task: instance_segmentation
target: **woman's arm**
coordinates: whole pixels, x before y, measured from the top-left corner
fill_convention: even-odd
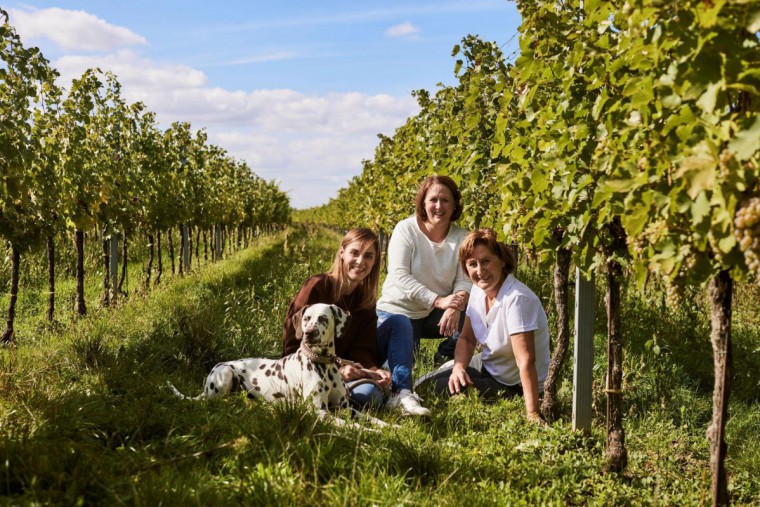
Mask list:
[[[457,341],[454,358],[455,363],[449,378],[449,393],[454,394],[459,393],[468,386],[474,385],[466,370],[473,356],[476,344],[475,338],[471,323],[470,318],[466,316],[463,329]]]
[[[537,376],[534,331],[529,331],[510,335],[510,339],[518,368],[520,372],[520,377],[523,390],[527,416],[529,420],[541,420],[538,401],[539,395],[538,377]]]
[[[403,220],[395,228],[391,236],[388,248],[388,274],[393,277],[396,286],[406,297],[420,302],[428,307],[433,307],[438,296],[437,294],[419,281],[411,272],[412,259],[415,254],[413,232]]]
[[[466,309],[469,299],[469,293],[464,291],[460,291],[446,298],[439,297],[435,303],[435,308],[440,308],[445,310],[438,324],[439,330],[442,336],[452,336],[458,329],[462,311]],[[451,302],[447,307],[442,304],[449,299]],[[441,304],[439,307],[439,300]]]

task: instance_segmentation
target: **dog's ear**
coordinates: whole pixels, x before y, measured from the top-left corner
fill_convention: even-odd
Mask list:
[[[310,306],[308,305],[303,307],[291,317],[292,322],[295,329],[295,335],[296,339],[301,340],[303,337],[303,333],[301,323],[302,318],[304,311]]]
[[[346,331],[351,317],[349,312],[345,311],[336,305],[331,305],[331,308],[335,325],[335,334],[336,338],[343,337],[344,332]]]

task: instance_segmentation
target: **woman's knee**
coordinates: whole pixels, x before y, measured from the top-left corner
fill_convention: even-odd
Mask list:
[[[413,331],[412,325],[409,318],[400,314],[392,314],[385,319],[378,327],[381,330],[386,330],[390,331],[391,335],[394,339],[411,339]]]
[[[381,407],[384,402],[384,395],[381,389],[372,384],[361,384],[350,391],[349,395],[352,400],[353,401],[362,408],[370,406],[375,407]]]

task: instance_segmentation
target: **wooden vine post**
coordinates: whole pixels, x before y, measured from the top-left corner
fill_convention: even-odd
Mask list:
[[[733,375],[733,363],[731,345],[731,328],[733,281],[727,271],[723,270],[710,279],[707,290],[711,311],[711,340],[713,356],[715,380],[713,394],[713,415],[707,434],[711,452],[710,463],[712,475],[712,487],[713,505],[729,505],[728,486],[725,464],[727,445],[725,441],[725,429],[728,418],[728,407]]]

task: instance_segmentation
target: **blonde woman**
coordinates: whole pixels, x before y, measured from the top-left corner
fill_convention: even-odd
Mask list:
[[[335,339],[336,356],[359,364],[341,366],[340,371],[344,381],[349,383],[349,399],[360,408],[368,405],[381,406],[384,401],[384,393],[391,385],[391,376],[389,371],[378,368],[376,348],[376,297],[379,280],[379,241],[374,232],[368,229],[356,228],[348,231],[337,250],[331,271],[308,278],[289,306],[283,332],[283,356],[295,352],[301,344],[295,337],[293,316],[305,306],[317,303],[334,304],[351,314],[350,322],[343,336]],[[351,382],[364,378],[372,378],[373,383],[359,383],[355,388],[350,388]]]

